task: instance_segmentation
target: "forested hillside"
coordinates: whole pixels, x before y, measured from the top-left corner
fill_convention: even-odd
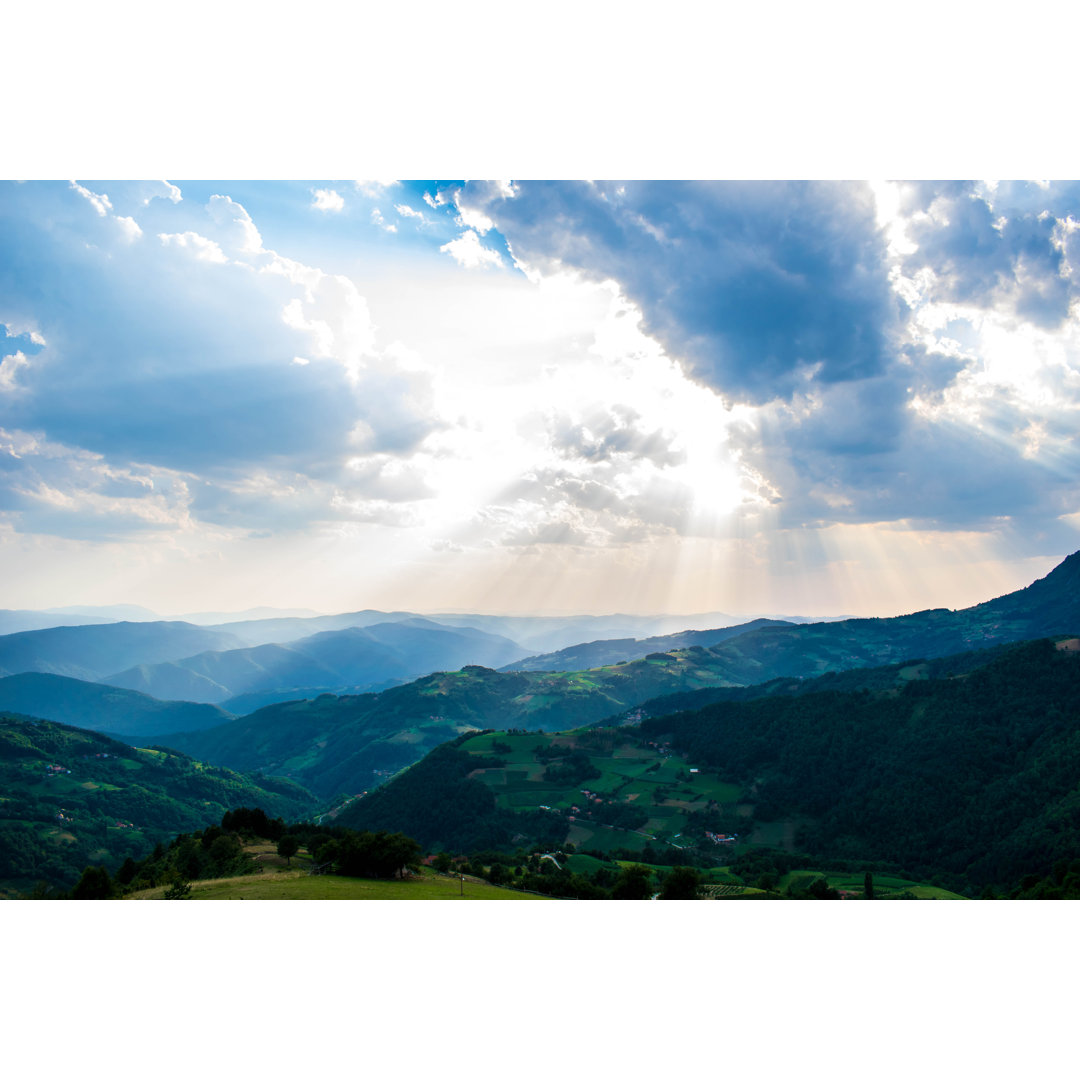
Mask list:
[[[316,800],[290,781],[242,776],[227,769],[207,766],[166,749],[136,749],[103,735],[47,721],[0,714],[0,895],[32,889],[37,882],[70,889],[88,863],[102,863],[114,870],[127,857],[142,858],[158,843],[218,821],[227,809],[240,805],[258,805],[275,815],[292,819],[313,812]]]
[[[802,820],[797,846],[816,855],[890,859],[923,876],[937,874],[958,885],[1009,884],[1030,873],[1044,872],[1057,861],[1080,858],[1080,654],[1077,639],[1056,643],[1044,639],[1015,646],[976,670],[955,677],[908,681],[902,688],[773,695],[750,701],[716,703],[694,711],[645,719],[640,726],[644,736],[667,740],[693,763],[715,768],[730,781],[753,784],[754,815],[758,821]]]

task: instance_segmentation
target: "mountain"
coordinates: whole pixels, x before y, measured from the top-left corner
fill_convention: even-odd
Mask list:
[[[117,736],[134,736],[147,733],[165,734],[178,731],[192,731],[221,725],[233,719],[232,715],[213,705],[178,701],[161,701],[141,693],[46,673],[29,672],[0,678],[0,709],[25,714]]]
[[[921,658],[930,659],[1034,636],[1074,633],[1080,626],[1080,556],[1072,555],[1046,577],[1026,589],[963,611],[938,610],[890,619],[854,620],[796,626],[774,625],[746,631],[708,647],[697,645],[582,672],[494,671],[475,666],[431,676],[380,693],[269,706],[219,728],[168,736],[168,743],[199,758],[234,768],[289,774],[319,794],[355,793],[376,786],[387,774],[417,761],[436,739],[447,739],[467,727],[561,731],[630,714],[652,698],[670,694],[720,692],[709,688],[736,688],[782,678],[791,680]]]
[[[69,626],[103,624],[113,620],[98,616],[66,614],[58,614],[40,611],[4,609],[0,611],[0,635],[6,635],[61,626]]]
[[[215,729],[161,736],[167,744],[203,760],[241,770],[288,775],[320,795],[353,794],[379,784],[385,776],[418,760],[429,748],[470,728],[494,727],[557,730],[598,722],[658,694],[718,684],[706,650],[696,649],[674,654],[658,654],[626,664],[582,673],[532,672],[499,672],[472,664],[459,671],[437,673],[379,693],[337,697],[327,694],[310,701],[293,701],[264,708]]]
[[[524,653],[530,654],[560,649],[586,640],[621,637],[639,638],[692,629],[707,629],[733,625],[740,620],[722,613],[659,616],[612,615],[608,616],[507,616],[451,613],[423,615],[405,611],[384,612],[366,609],[354,612],[305,618],[288,617],[222,622],[211,627],[238,635],[249,645],[291,642],[318,632],[420,619],[449,628],[473,629],[508,638],[520,644]],[[809,619],[792,617],[786,621],[805,622]]]
[[[44,720],[0,714],[0,789],[4,794],[0,830],[0,896],[30,890],[39,881],[62,888],[72,887],[87,864],[104,864],[113,872],[125,858],[139,859],[176,835],[218,823],[226,811],[242,806],[263,808],[267,814],[292,819],[310,814],[316,805],[309,793],[287,781],[245,777],[225,769],[204,766],[174,752],[157,749],[138,750],[103,735]]]
[[[1080,551],[1068,557],[1046,577],[1021,590],[963,610],[934,609],[891,618],[857,619],[792,626],[770,626],[743,634],[708,648],[717,684],[748,685],[783,677],[808,678],[828,672],[895,663],[914,657],[933,658],[1006,643],[1080,631]]]
[[[161,616],[153,611],[140,605],[124,604],[114,605],[76,605],[46,609],[47,613],[93,617],[112,622],[125,621],[137,622],[158,621],[179,621],[177,620],[163,620]]]
[[[340,812],[336,823],[350,828],[403,830],[426,844],[463,852],[485,846],[509,851],[536,842],[558,848],[569,843],[595,854],[621,849],[679,851],[697,865],[732,857],[747,844],[780,846],[835,866],[896,869],[973,896],[1080,858],[1080,638],[1020,643],[936,665],[890,669],[850,690],[823,689],[837,680],[829,675],[793,690],[645,719],[638,725],[570,731],[555,736],[517,731],[462,735]]]
[[[920,876],[937,875],[952,883],[976,888],[1003,885],[1080,856],[1080,638],[1025,642],[1001,651],[985,665],[955,677],[908,680],[902,688],[773,695],[752,701],[716,703],[701,709],[649,718],[639,725],[644,739],[665,742],[700,768],[717,769],[725,781],[753,786],[754,819],[791,831],[799,848],[817,855],[894,860]]]
[[[0,637],[0,676],[32,671],[45,672],[91,681],[100,680],[109,673],[138,664],[158,662],[206,650],[235,648],[242,643],[232,635],[179,622],[119,622],[99,625],[69,626],[21,632]]]
[[[652,652],[668,651],[696,646],[707,647],[751,631],[770,626],[783,626],[792,624],[774,620],[758,619],[744,624],[714,629],[684,631],[680,633],[641,639],[627,639],[601,640],[572,646],[552,653],[524,658],[505,666],[503,671],[578,671],[610,665],[641,658]]]
[[[512,641],[469,628],[453,629],[415,618],[401,621],[320,633],[285,645],[267,644],[245,649],[209,652],[157,665],[141,665],[104,678],[111,685],[139,690],[153,696],[216,703],[241,695],[275,694],[286,692],[292,698],[314,697],[320,693],[362,690],[407,681],[436,670],[454,670],[467,663],[502,664],[521,655],[523,650]]]

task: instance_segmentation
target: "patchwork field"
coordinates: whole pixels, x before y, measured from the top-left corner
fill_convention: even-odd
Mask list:
[[[628,732],[584,730],[557,734],[490,732],[465,741],[460,748],[477,760],[473,775],[491,788],[500,807],[515,810],[546,810],[566,818],[566,841],[579,848],[606,852],[620,848],[642,850],[648,843],[686,847],[683,831],[692,828],[697,841],[710,820],[719,834],[729,830],[715,823],[737,820],[736,807],[744,792],[737,786],[721,781],[715,773],[694,768],[664,745],[644,743]]]

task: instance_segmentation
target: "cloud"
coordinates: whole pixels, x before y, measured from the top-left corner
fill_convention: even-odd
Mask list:
[[[439,250],[451,255],[460,265],[468,269],[474,269],[485,265],[502,266],[502,256],[497,252],[483,246],[476,232],[468,230],[456,239],[441,246]]]
[[[397,227],[394,223],[387,224],[381,212],[378,208],[373,208],[371,212],[370,218],[373,223],[385,231],[391,233],[397,233]]]
[[[1080,200],[1065,200],[1063,221],[1050,209],[1024,210],[1010,204],[1008,194],[969,185],[950,184],[937,189],[924,184],[905,204],[918,208],[907,220],[907,235],[918,247],[904,260],[904,271],[910,278],[927,269],[934,275],[927,295],[930,299],[998,309],[1009,307],[1018,317],[1047,329],[1059,326],[1068,316],[1077,285],[1068,273],[1061,232],[1072,211],[1080,215]],[[1053,201],[1044,190],[1045,204]]]
[[[172,502],[166,519],[145,497],[114,506],[99,476],[144,470],[185,477],[192,521],[204,510],[226,520],[221,507],[229,497],[246,498],[245,525],[275,530],[278,521],[347,520],[331,503],[342,498],[365,521],[381,513],[366,503],[392,501],[392,469],[352,469],[347,462],[369,455],[409,456],[440,423],[427,372],[400,370],[391,355],[380,355],[368,306],[352,281],[267,250],[246,207],[224,195],[208,197],[205,205],[156,198],[154,212],[160,244],[130,244],[109,219],[70,212],[69,206],[87,198],[66,185],[29,184],[5,189],[0,204],[0,318],[26,332],[0,336],[0,385],[8,429],[37,432],[44,443],[91,455],[100,464],[24,476],[8,495],[8,513],[19,513],[19,530],[63,533],[66,521],[79,536],[108,533],[102,514],[116,510],[115,535],[127,529],[166,531],[183,517]],[[244,479],[262,472],[282,491],[310,488],[307,496],[253,495]],[[411,472],[400,474],[401,491],[410,497],[423,486]],[[206,494],[209,489],[226,492],[216,501]],[[77,500],[66,505],[56,492]]]
[[[390,190],[401,185],[399,180],[355,180],[353,184],[359,193],[370,198],[381,198]]]
[[[875,222],[873,198],[867,186],[820,183],[551,183],[465,186],[454,197],[460,209],[486,214],[507,240],[516,260],[547,273],[565,266],[596,280],[614,279],[643,316],[645,328],[698,379],[731,399],[759,403],[796,394],[810,381],[832,383],[874,376],[888,365],[904,313],[890,285],[885,240]]]
[[[171,533],[188,527],[188,492],[184,477],[174,472],[140,466],[116,468],[108,463],[102,456],[47,440],[42,434],[13,429],[0,429],[0,515],[19,532],[61,536],[96,541],[111,540],[132,533]]]
[[[143,231],[134,218],[118,216],[116,219],[122,230],[126,239],[131,242],[139,238],[143,235]]]
[[[143,199],[143,205],[148,205],[154,199],[159,198],[166,199],[174,204],[179,203],[182,199],[181,189],[166,180],[149,182],[150,189]]]
[[[93,207],[99,216],[104,217],[113,209],[108,196],[97,194],[80,185],[73,179],[70,183],[70,187],[88,201]]]
[[[11,392],[16,388],[15,378],[20,369],[29,366],[30,361],[21,350],[4,356],[0,362],[0,392]]]
[[[163,245],[176,247],[190,251],[196,259],[204,262],[215,263],[228,263],[228,258],[217,243],[193,231],[189,231],[179,234],[169,234],[161,233],[157,235]]]
[[[345,207],[344,199],[337,191],[330,189],[319,189],[312,192],[314,197],[310,207],[314,209],[330,212],[339,212]]]
[[[256,254],[264,251],[262,237],[246,209],[228,196],[215,194],[210,199],[207,205],[207,210],[211,218],[217,225],[225,230],[230,248],[245,254]]]

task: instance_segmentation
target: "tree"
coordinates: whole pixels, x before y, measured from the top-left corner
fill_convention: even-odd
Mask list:
[[[701,875],[699,871],[689,866],[680,866],[672,869],[670,873],[665,877],[660,895],[660,900],[692,900],[697,899],[697,891],[701,881]]]
[[[871,873],[867,871],[864,877],[864,899],[871,900],[875,899],[874,894],[873,878]]]
[[[84,870],[80,880],[71,893],[71,900],[103,900],[112,898],[113,892],[113,885],[107,870],[102,866],[88,866]]]
[[[277,854],[282,857],[286,858],[288,864],[291,865],[291,858],[298,850],[300,845],[297,837],[293,834],[284,834],[278,842],[277,847]]]
[[[618,900],[643,900],[648,897],[650,890],[650,881],[652,873],[649,867],[635,864],[623,868],[617,881],[612,891],[612,898]]]
[[[183,900],[190,899],[192,888],[191,883],[180,878],[176,878],[165,890],[163,895],[163,899],[168,900]]]

